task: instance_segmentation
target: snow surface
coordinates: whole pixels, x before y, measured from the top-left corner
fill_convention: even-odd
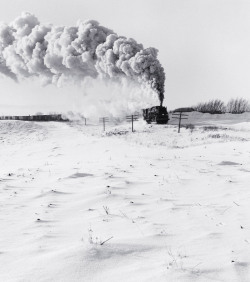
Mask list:
[[[85,125],[81,122],[63,123],[42,123],[15,121],[0,121],[0,128],[0,281],[37,281],[137,281],[250,281],[250,227],[249,223],[250,205],[250,115],[205,115],[190,113],[186,124],[195,124],[194,128],[182,128],[179,135],[175,125],[147,125],[142,120],[135,123],[136,132],[131,133],[129,124],[113,125],[108,123],[107,131],[103,134],[101,125]]]

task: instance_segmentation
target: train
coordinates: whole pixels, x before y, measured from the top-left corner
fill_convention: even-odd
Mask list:
[[[142,110],[143,114],[143,117],[146,122],[150,124],[150,123],[154,122],[158,124],[167,124],[169,120],[169,116],[167,110],[167,108],[163,106],[153,106],[155,107],[147,108]],[[0,116],[0,120],[15,120],[30,121],[34,121],[43,122],[50,121],[65,122],[69,121],[68,119],[64,117],[60,114],[51,114],[49,115],[39,115],[19,116]]]
[[[51,114],[49,115],[38,115],[20,116],[0,116],[0,120],[14,120],[31,121],[52,121],[65,122],[69,120],[65,118],[60,114]]]
[[[156,106],[149,108],[143,109],[143,117],[146,122],[150,124],[150,123],[154,122],[158,124],[167,124],[169,120],[169,116],[167,110],[167,108],[161,105],[160,106]]]

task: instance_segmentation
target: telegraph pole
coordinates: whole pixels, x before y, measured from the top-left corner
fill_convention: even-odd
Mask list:
[[[99,117],[99,122],[102,122],[103,124],[103,131],[105,131],[105,123],[109,121],[109,118],[107,117],[101,117],[100,119]]]
[[[181,123],[182,120],[187,119],[188,119],[188,115],[186,114],[184,114],[181,112],[178,113],[178,112],[174,113],[173,112],[172,117],[173,119],[177,119],[179,120],[178,125],[178,133],[180,133]]]
[[[134,132],[134,121],[137,121],[139,117],[139,115],[137,114],[132,115],[126,116],[126,120],[129,122],[132,122],[132,132]]]

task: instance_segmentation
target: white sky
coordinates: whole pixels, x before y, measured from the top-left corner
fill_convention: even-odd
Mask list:
[[[233,97],[243,97],[250,100],[250,14],[250,1],[246,0],[88,0],[7,0],[0,0],[1,7],[0,12],[0,20],[8,23],[20,15],[22,11],[27,11],[36,15],[41,22],[48,22],[58,25],[75,25],[78,19],[94,19],[121,35],[134,38],[138,43],[142,43],[146,47],[156,47],[159,51],[159,58],[166,72],[165,103],[169,109],[182,106],[191,106],[199,102],[215,98],[219,98],[226,101]],[[74,107],[77,103],[78,89],[57,89],[51,86],[44,88],[37,83],[29,82],[17,84],[1,77],[0,106],[0,111],[18,105],[28,109],[40,104],[42,109],[49,105],[50,110],[56,110],[70,104]]]

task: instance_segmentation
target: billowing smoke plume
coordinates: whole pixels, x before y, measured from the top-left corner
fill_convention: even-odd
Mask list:
[[[115,81],[119,81],[125,78],[137,82],[150,88],[158,94],[160,103],[162,103],[164,96],[164,89],[165,75],[164,70],[157,58],[157,50],[153,48],[144,49],[143,46],[132,39],[119,36],[111,30],[102,26],[97,22],[92,20],[84,22],[79,21],[77,25],[73,27],[61,27],[41,24],[35,16],[28,13],[24,13],[9,25],[5,24],[0,24],[0,73],[17,81],[21,78],[34,77],[42,78],[45,83],[52,83],[59,84],[65,80],[83,82],[87,77],[94,78],[102,78]]]

